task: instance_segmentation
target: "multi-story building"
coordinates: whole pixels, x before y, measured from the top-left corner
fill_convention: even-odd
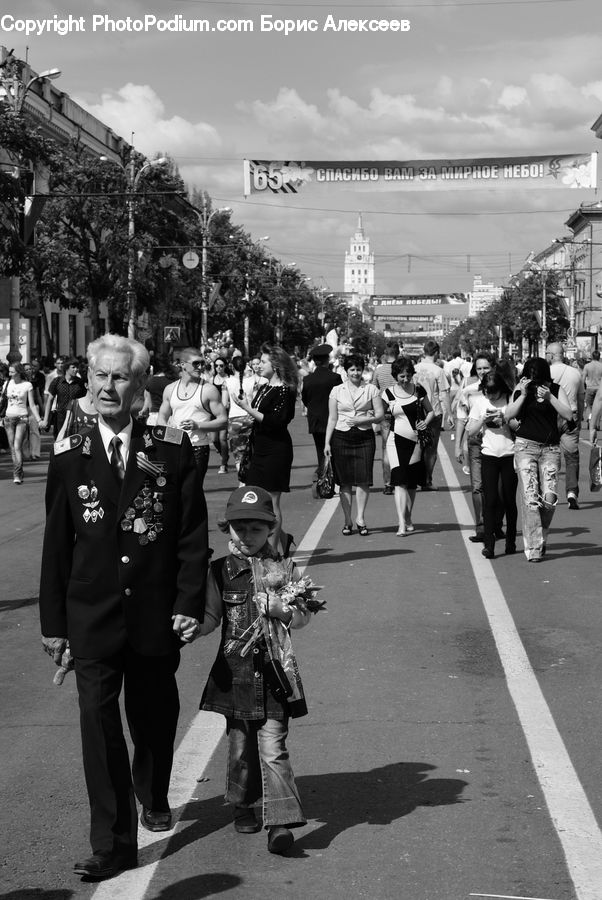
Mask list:
[[[465,320],[468,316],[468,299],[466,294],[450,294],[410,295],[374,295],[370,301],[372,325],[375,330],[382,333],[387,337],[392,337],[404,346],[405,352],[414,355],[421,353],[425,341],[430,338],[439,342]]]
[[[345,254],[344,281],[344,293],[357,294],[361,298],[365,298],[375,293],[375,261],[374,254],[370,249],[370,239],[364,233],[361,213],[359,213],[356,231],[350,240],[350,248]]]
[[[57,89],[52,81],[37,75],[26,62],[16,59],[4,47],[0,47],[0,64],[3,68],[0,83],[0,103],[5,102],[14,107],[19,90],[19,106],[27,121],[40,129],[44,135],[64,144],[76,138],[93,155],[120,163],[129,150],[129,145],[106,125],[76,103],[65,93]],[[68,355],[83,355],[91,334],[90,321],[85,311],[61,307],[57,302],[48,302],[29,308],[23,306],[19,299],[18,279],[0,278],[0,359],[4,359],[9,351],[11,331],[18,330],[18,346],[23,360],[28,361],[32,355],[45,355],[49,352],[41,317],[46,315],[47,329],[51,337],[55,354]],[[35,193],[42,195],[48,191],[43,171],[35,171]],[[0,165],[15,166],[7,155],[0,150]],[[101,317],[106,318],[106,310],[101,306]],[[56,69],[51,77],[60,74]]]
[[[469,310],[468,315],[471,317],[483,312],[501,297],[503,293],[503,288],[497,287],[491,283],[483,283],[481,275],[475,275],[473,281],[473,288],[468,294],[468,298]]]

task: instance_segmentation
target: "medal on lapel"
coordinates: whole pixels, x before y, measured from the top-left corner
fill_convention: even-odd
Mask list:
[[[89,486],[83,484],[77,487],[78,496],[82,502],[84,509],[83,518],[86,523],[92,522],[95,523],[99,519],[104,518],[104,511],[100,505],[100,500],[98,500],[98,490],[93,480]]]
[[[144,546],[150,543],[154,543],[163,530],[163,492],[153,491],[151,487],[151,480],[146,478],[143,486],[131,504],[126,510],[120,524],[122,531],[136,533],[140,545]],[[140,453],[137,458],[137,464],[140,457]],[[155,483],[159,483],[158,477]]]
[[[154,478],[156,485],[161,488],[166,486],[167,482],[165,475],[166,464],[162,462],[154,463],[150,461],[144,452],[140,451],[136,455],[136,463],[138,468],[139,468]]]

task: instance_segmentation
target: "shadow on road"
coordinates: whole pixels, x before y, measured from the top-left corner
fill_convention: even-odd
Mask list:
[[[295,846],[296,851],[324,849],[342,832],[361,824],[386,825],[411,813],[419,807],[449,805],[463,802],[460,795],[469,782],[458,779],[435,779],[428,776],[436,767],[427,763],[399,762],[360,772],[346,772],[300,777],[297,781],[307,815],[325,824],[300,838]]]
[[[30,597],[32,598],[15,599],[0,601],[0,613],[4,611],[9,611],[21,608],[32,606],[38,603],[38,597]],[[4,897],[4,895],[0,895],[0,900]]]
[[[47,890],[39,888],[33,889],[24,888],[0,894],[0,900],[69,900],[74,896],[74,892],[67,889]]]
[[[202,900],[202,898],[212,897],[218,894],[232,889],[242,883],[242,879],[227,873],[216,872],[199,875],[184,879],[171,885],[166,886],[156,893],[151,890],[150,894],[145,895],[147,900]]]
[[[323,824],[297,840],[290,855],[304,857],[306,850],[326,849],[339,834],[358,825],[387,825],[411,813],[419,807],[452,805],[463,802],[461,795],[468,782],[458,779],[436,779],[428,776],[436,767],[428,763],[414,762],[399,762],[368,770],[305,776],[296,778],[306,814],[309,818]],[[171,838],[163,853],[166,857],[224,827],[231,827],[231,812],[222,795],[204,800],[196,800],[186,805],[179,820],[191,823]],[[153,900],[174,900],[179,894],[162,894]],[[153,853],[158,851],[155,843]]]

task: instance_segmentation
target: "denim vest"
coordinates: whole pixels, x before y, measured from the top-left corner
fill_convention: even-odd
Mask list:
[[[251,635],[250,627],[257,617],[258,611],[253,598],[253,584],[251,564],[232,555],[211,562],[211,567],[222,594],[222,632],[219,650],[208,679],[200,705],[201,709],[217,712],[229,718],[252,720],[262,720],[269,718],[280,720],[304,715],[308,712],[304,699],[284,705],[273,697],[266,684],[263,675],[264,664],[269,658],[263,637],[243,657],[239,654]]]

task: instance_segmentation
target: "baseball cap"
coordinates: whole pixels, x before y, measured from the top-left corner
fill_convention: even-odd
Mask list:
[[[246,485],[233,491],[227,503],[225,518],[229,522],[236,520],[254,519],[273,523],[275,519],[270,493],[259,487]]]

